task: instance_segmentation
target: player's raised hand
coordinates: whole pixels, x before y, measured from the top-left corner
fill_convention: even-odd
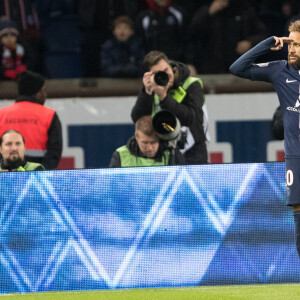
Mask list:
[[[270,49],[274,51],[281,50],[284,44],[285,43],[289,42],[292,40],[288,37],[280,37],[274,36],[275,42],[275,47],[273,47]]]

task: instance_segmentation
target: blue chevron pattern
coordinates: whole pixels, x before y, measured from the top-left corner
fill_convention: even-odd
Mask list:
[[[0,174],[1,201],[0,206],[0,293],[63,290],[108,289],[142,287],[211,285],[216,284],[264,283],[277,282],[298,282],[300,275],[296,250],[294,245],[292,212],[285,205],[284,163],[268,163],[264,164],[227,164],[221,165],[144,168],[55,171]]]

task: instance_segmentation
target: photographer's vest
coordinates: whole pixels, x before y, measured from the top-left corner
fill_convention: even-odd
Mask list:
[[[164,155],[162,155],[162,161],[156,161],[155,159],[142,157],[133,155],[130,151],[126,145],[125,145],[115,150],[119,153],[120,157],[121,167],[137,167],[158,166],[165,166],[169,164],[170,152],[167,150],[164,151]]]
[[[203,88],[203,82],[200,78],[192,77],[188,77],[184,82],[182,86],[180,86],[176,89],[171,90],[169,91],[169,95],[170,95],[175,99],[177,103],[181,103],[184,99],[186,95],[186,91],[190,85],[194,83],[195,82],[199,82],[202,88]],[[154,95],[154,100],[152,108],[152,114],[151,112],[152,117],[159,111],[161,110],[160,106],[160,102],[159,98],[155,93]]]
[[[42,167],[44,169],[43,165],[39,164],[40,163],[27,162],[25,166],[23,167],[21,166],[16,169],[16,171],[33,171],[39,167]],[[0,167],[0,171],[2,171],[1,165]]]
[[[19,131],[24,137],[26,150],[25,155],[36,157],[43,157],[45,154],[47,149],[48,135],[48,131],[55,113],[55,110],[46,107],[40,104],[34,103],[27,101],[21,101],[5,107],[0,109],[0,136],[7,130],[12,129]]]
[[[194,83],[195,82],[199,82],[201,86],[202,90],[203,88],[203,82],[200,78],[192,77],[188,77],[184,82],[182,86],[180,86],[176,89],[170,90],[169,93],[175,100],[177,103],[181,103],[184,99],[186,95],[186,91],[190,85]],[[182,132],[185,132],[186,136],[186,142],[183,149],[180,150],[181,153],[183,153],[190,149],[195,143],[194,137],[193,136],[189,128],[185,126],[181,127]],[[151,112],[152,117],[158,112],[161,110],[159,97],[155,94],[154,95],[154,100],[152,108],[152,114]]]

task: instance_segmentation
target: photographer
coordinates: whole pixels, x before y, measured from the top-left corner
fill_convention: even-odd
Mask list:
[[[146,70],[143,77],[143,81],[144,87],[140,92],[131,113],[132,119],[135,123],[139,117],[146,115],[150,115],[154,116],[157,112],[163,109],[170,111],[177,117],[182,126],[182,131],[186,131],[187,137],[184,149],[181,150],[185,157],[186,164],[202,164],[207,163],[207,158],[206,139],[203,127],[203,112],[202,107],[204,103],[204,95],[202,82],[199,78],[189,77],[189,71],[186,65],[179,62],[169,61],[167,57],[163,52],[157,51],[151,51],[144,57],[144,66]]]
[[[157,166],[170,165],[171,157],[170,151],[166,143],[159,138],[158,135],[154,129],[152,123],[152,118],[150,115],[139,118],[135,124],[135,135],[128,140],[127,144],[117,149],[113,154],[109,166],[110,168],[125,167]],[[184,158],[176,148],[174,160],[176,165],[183,165],[185,162]]]
[[[36,171],[45,170],[42,164],[30,162],[25,161],[25,144],[24,137],[18,131],[14,130],[9,130],[4,132],[0,138],[0,151],[2,158],[0,168],[0,172],[11,171]]]

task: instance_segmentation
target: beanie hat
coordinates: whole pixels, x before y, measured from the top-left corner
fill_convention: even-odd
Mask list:
[[[30,71],[22,71],[18,76],[18,94],[24,96],[32,96],[34,95],[41,89],[45,82],[45,78],[37,73]]]
[[[19,31],[17,29],[16,23],[14,21],[7,19],[6,19],[0,22],[0,39],[4,34],[11,33],[12,33],[18,36],[19,35]]]

